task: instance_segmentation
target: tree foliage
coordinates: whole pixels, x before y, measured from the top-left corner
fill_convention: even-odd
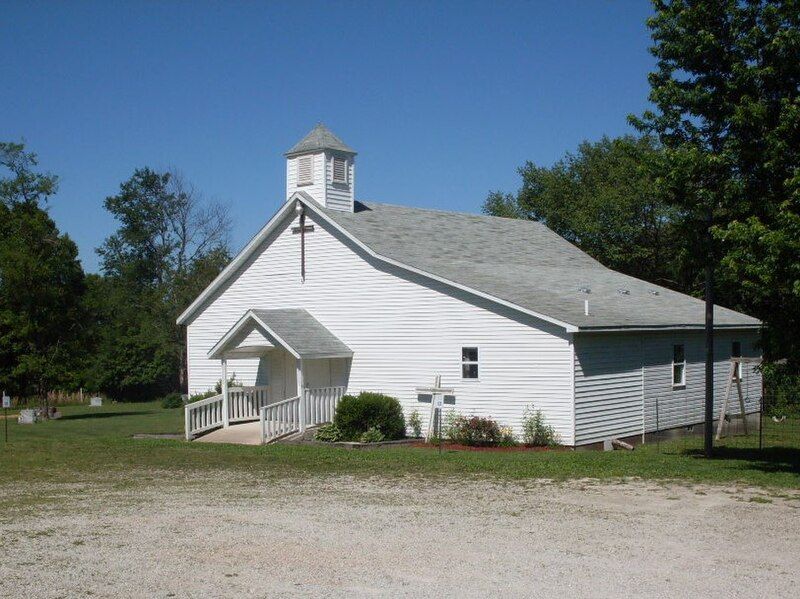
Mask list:
[[[718,0],[710,3],[689,0],[655,1],[656,14],[648,22],[655,43],[651,50],[657,61],[657,70],[649,75],[651,88],[650,99],[655,108],[631,120],[641,130],[657,136],[667,152],[661,174],[666,188],[683,215],[683,225],[697,236],[705,226],[705,215],[710,212],[714,244],[710,250],[718,261],[722,296],[738,307],[756,314],[767,322],[767,352],[773,357],[789,357],[797,364],[800,357],[800,191],[800,4],[795,0]]]
[[[57,386],[73,386],[79,378],[79,343],[85,324],[82,306],[84,279],[76,245],[65,235],[60,234],[54,222],[42,206],[57,190],[57,177],[36,172],[37,160],[35,154],[25,152],[24,144],[0,143],[0,285],[0,387],[15,395],[36,396],[45,401],[47,391]]]
[[[136,170],[131,178],[121,184],[119,193],[105,199],[105,208],[119,221],[119,228],[98,248],[104,277],[91,277],[87,299],[98,326],[95,336],[97,358],[92,366],[90,379],[97,386],[117,396],[132,399],[147,398],[181,388],[184,374],[185,342],[183,332],[175,323],[177,316],[229,261],[228,240],[230,225],[227,213],[221,205],[205,201],[179,174],[143,168]]]
[[[613,139],[606,137],[595,143],[585,142],[579,145],[576,153],[569,153],[551,167],[539,166],[529,162],[517,170],[522,178],[522,186],[516,195],[491,192],[484,203],[484,212],[497,216],[538,220],[609,267],[639,277],[684,290],[692,286],[681,266],[683,262],[674,226],[675,210],[669,205],[657,181],[658,162],[663,158],[662,149],[650,138],[625,136]]]

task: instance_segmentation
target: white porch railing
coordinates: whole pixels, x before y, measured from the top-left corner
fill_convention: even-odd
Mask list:
[[[309,388],[304,390],[304,398],[305,402],[304,407],[305,419],[307,425],[316,425],[328,422],[332,422],[338,402],[344,394],[346,387],[341,386],[337,387]]]
[[[261,435],[262,443],[268,443],[282,437],[300,430],[300,397],[296,396],[261,408],[260,413]]]
[[[259,419],[260,409],[268,404],[268,386],[250,386],[248,387],[232,387],[228,389],[229,419],[230,423]]]
[[[307,425],[316,425],[332,421],[339,401],[344,394],[345,387],[330,387],[305,389],[302,396],[295,397],[272,404],[267,405],[261,408],[261,433],[262,443],[269,443],[287,435],[303,430],[305,426],[301,426],[301,422]]]
[[[185,405],[185,431],[186,439],[190,440],[201,433],[223,425],[223,396],[220,394],[195,402]]]

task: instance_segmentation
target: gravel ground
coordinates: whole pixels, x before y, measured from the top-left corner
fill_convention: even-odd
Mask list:
[[[315,478],[296,480],[251,479],[241,475],[207,481],[207,473],[185,480],[168,480],[156,474],[147,483],[115,480],[89,484],[0,487],[0,597],[404,597],[566,596],[571,597],[800,597],[800,493],[773,494],[753,489],[666,485],[638,482],[503,483],[441,480]],[[47,500],[44,507],[29,504],[32,496]]]

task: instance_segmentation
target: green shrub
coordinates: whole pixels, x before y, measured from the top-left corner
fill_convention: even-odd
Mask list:
[[[452,440],[457,433],[457,424],[462,417],[459,413],[453,410],[447,412],[443,417],[442,436],[445,438]]]
[[[778,364],[764,364],[762,370],[764,385],[764,411],[768,417],[775,417],[800,418],[800,376],[791,372],[787,366]]]
[[[191,403],[212,397],[220,394],[214,390],[210,390],[205,392],[204,392],[190,396],[187,403]]]
[[[161,404],[162,408],[167,409],[172,409],[182,407],[184,406],[183,395],[177,392],[173,392],[166,395],[161,399]]]
[[[495,446],[499,445],[503,437],[498,423],[490,418],[474,416],[470,417],[457,416],[452,423],[451,429],[449,433],[452,440],[457,443],[470,446]]]
[[[499,446],[504,447],[511,447],[516,446],[519,444],[513,431],[511,427],[506,426],[504,427],[500,427],[500,437]]]
[[[336,442],[342,440],[342,435],[340,430],[334,423],[331,423],[320,426],[316,431],[314,436],[315,440],[325,442]]]
[[[375,443],[383,441],[385,437],[379,429],[375,427],[371,427],[361,435],[359,439],[361,443]]]
[[[405,438],[405,422],[402,409],[397,399],[376,392],[361,392],[358,396],[346,395],[342,397],[337,407],[334,422],[341,431],[343,440],[353,441],[357,440],[369,429],[374,427],[382,433],[385,439],[392,440]]]
[[[560,439],[553,426],[547,424],[541,410],[533,411],[530,407],[525,409],[522,422],[524,444],[530,446],[553,446],[558,444]]]
[[[422,436],[422,423],[421,418],[418,411],[414,410],[408,418],[408,425],[412,430],[414,437],[418,438]]]

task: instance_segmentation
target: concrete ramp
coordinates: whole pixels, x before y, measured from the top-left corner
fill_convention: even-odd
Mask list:
[[[261,433],[259,421],[231,425],[227,428],[220,428],[206,434],[196,439],[195,442],[210,443],[229,443],[234,444],[257,445],[261,444]]]

